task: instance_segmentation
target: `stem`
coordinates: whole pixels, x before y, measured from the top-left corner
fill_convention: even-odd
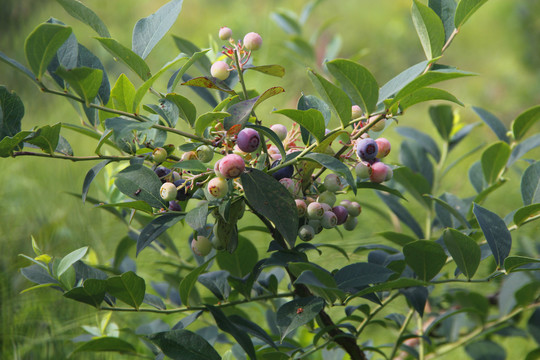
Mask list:
[[[410,309],[405,320],[404,321],[401,328],[400,328],[397,339],[392,349],[391,355],[387,359],[392,360],[395,356],[399,348],[400,344],[400,339],[403,335],[411,319],[414,314],[414,309]]]
[[[419,342],[418,346],[419,350],[419,360],[424,360],[424,346],[423,331],[424,333],[423,326],[423,320],[421,315],[417,313],[418,317],[417,321],[418,333],[419,337],[418,338]]]
[[[428,359],[436,359],[443,355],[456,349],[461,347],[467,343],[483,333],[490,332],[490,328],[491,329],[503,324],[505,322],[524,311],[540,307],[540,301],[521,308],[516,309],[505,316],[486,324],[482,327],[475,330],[469,334],[465,336],[456,342],[440,347],[438,351],[431,355],[426,358]]]
[[[203,138],[180,130],[157,124],[153,124],[151,127],[176,134],[194,140],[210,145],[212,144],[212,141]],[[128,117],[141,122],[146,122],[146,120],[140,116],[134,113],[130,113],[118,110],[113,109],[99,105],[90,103],[89,107],[108,112],[123,116]],[[66,97],[79,102],[86,105],[86,102],[82,99],[71,94],[64,92],[49,89],[41,84],[41,90],[44,92]]]
[[[157,309],[151,308],[141,308],[137,309],[135,308],[113,307],[103,306],[98,309],[101,310],[109,311],[126,312],[147,312],[163,314],[169,314],[185,312],[192,311],[207,311],[206,306],[194,306],[188,307],[186,306],[172,309],[164,310]],[[252,302],[272,299],[277,298],[290,297],[294,296],[294,293],[289,292],[287,293],[283,293],[267,295],[256,297],[249,299],[245,299],[231,302],[223,303],[215,305],[215,307],[221,308],[239,305]]]
[[[88,156],[81,156],[81,157],[65,155],[43,153],[39,153],[24,151],[20,151],[12,153],[12,157],[25,156],[31,156],[52,158],[68,160],[75,161],[73,162],[80,161],[105,160],[120,161],[129,160],[138,156],[108,156],[104,155]]]
[[[359,325],[356,332],[357,336],[359,336],[369,323],[383,308],[400,295],[397,291],[396,293],[390,296],[384,300],[383,301],[379,307],[378,307],[365,318]]]

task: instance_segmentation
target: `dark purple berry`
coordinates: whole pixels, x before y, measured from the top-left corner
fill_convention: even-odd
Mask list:
[[[378,146],[376,141],[370,138],[365,138],[367,139],[362,139],[357,142],[357,154],[363,161],[367,161],[372,160],[377,156],[378,150]]]
[[[186,184],[186,186],[179,190],[178,190],[176,198],[177,200],[182,201],[187,200],[190,196],[187,187],[190,184]],[[174,182],[174,184],[177,187],[183,184],[187,180],[181,179],[178,180]]]
[[[169,201],[169,210],[174,211],[182,211],[182,209],[178,202],[173,200],[174,201]]]
[[[343,224],[347,220],[348,214],[348,209],[343,206],[339,205],[332,208],[332,212],[336,215],[337,219],[337,224],[339,225]]]
[[[259,133],[255,130],[251,128],[244,128],[238,133],[237,138],[237,144],[238,148],[244,152],[249,153],[253,152],[253,151],[257,150],[260,144],[260,138]]]
[[[291,165],[289,165],[285,167],[280,169],[273,173],[272,174],[273,177],[278,181],[284,178],[290,178],[292,177],[294,172],[294,167]],[[280,160],[275,160],[277,161],[274,161],[271,167],[273,168],[277,166],[280,162]]]
[[[167,182],[166,178],[171,172],[171,170],[167,168],[162,166],[158,166],[154,171],[160,179],[162,183],[163,183]]]

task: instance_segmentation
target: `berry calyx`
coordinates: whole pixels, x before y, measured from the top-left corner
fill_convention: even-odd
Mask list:
[[[215,177],[208,182],[207,189],[210,194],[216,198],[222,198],[227,194],[228,190],[228,184],[226,179],[218,177]]]
[[[210,71],[212,76],[220,80],[226,80],[229,76],[229,67],[227,63],[223,61],[216,61],[211,67]]]
[[[254,51],[259,49],[262,45],[262,38],[259,34],[254,32],[249,32],[251,33],[246,34],[243,40],[243,46],[248,50]]]
[[[154,161],[159,164],[163,162],[167,159],[168,154],[166,150],[164,148],[158,147],[154,149],[152,154],[153,158]]]
[[[378,146],[376,141],[370,138],[365,138],[367,139],[362,139],[357,142],[357,154],[360,159],[364,161],[368,161],[373,160],[377,156],[378,150]]]
[[[221,40],[227,40],[231,38],[232,36],[232,31],[230,28],[226,27],[221,27],[218,35]]]
[[[223,177],[230,179],[238,177],[242,174],[245,169],[245,164],[243,159],[241,156],[234,154],[229,154],[220,160],[219,165],[219,171]]]
[[[248,153],[250,153],[258,149],[260,144],[260,137],[259,133],[255,130],[251,128],[244,128],[238,133],[237,138],[237,142],[236,144],[241,151]]]
[[[177,190],[176,186],[172,183],[170,182],[166,182],[161,186],[160,191],[160,195],[163,200],[167,201],[171,201],[176,199],[177,194]]]

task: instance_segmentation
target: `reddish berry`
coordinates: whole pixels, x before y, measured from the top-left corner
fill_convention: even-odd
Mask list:
[[[381,162],[377,162],[372,165],[372,169],[373,171],[371,175],[370,176],[370,180],[375,183],[381,183],[385,181],[387,175],[388,169],[387,165]]]
[[[391,145],[389,141],[385,138],[379,138],[375,140],[378,146],[378,152],[377,156],[378,158],[382,158],[386,157],[389,153],[391,149]]]
[[[303,200],[299,199],[295,199],[295,201],[299,217],[303,217],[306,214],[307,210],[307,206],[305,202]]]
[[[242,174],[245,169],[245,164],[243,159],[241,156],[234,154],[229,154],[220,160],[219,165],[219,171],[224,177],[229,179],[238,177]]]

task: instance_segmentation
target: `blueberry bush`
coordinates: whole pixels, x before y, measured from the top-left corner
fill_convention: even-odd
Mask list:
[[[508,354],[494,338],[521,336],[540,343],[540,287],[538,245],[528,238],[514,235],[519,228],[540,218],[540,162],[526,156],[540,145],[540,135],[533,133],[540,116],[540,105],[520,112],[508,128],[493,112],[474,106],[479,122],[465,125],[453,109],[463,104],[456,95],[432,85],[476,75],[440,62],[446,50],[485,0],[449,0],[411,1],[411,16],[426,59],[407,68],[382,86],[367,68],[351,59],[335,58],[329,48],[324,62],[306,70],[311,86],[295,98],[296,108],[280,108],[284,87],[254,88],[246,75],[255,72],[281,79],[287,70],[279,64],[259,64],[257,53],[266,45],[263,37],[255,31],[239,36],[229,27],[216,28],[211,48],[203,49],[187,39],[174,35],[175,48],[164,67],[151,70],[145,60],[157,43],[167,34],[182,10],[182,0],[172,0],[134,25],[131,48],[115,40],[96,13],[78,0],[57,0],[68,13],[97,33],[95,40],[127,70],[113,79],[102,60],[80,43],[71,27],[54,18],[37,26],[24,42],[26,65],[0,52],[1,62],[26,76],[45,94],[66,99],[81,116],[81,124],[61,122],[24,130],[24,100],[11,90],[18,85],[0,86],[0,157],[30,156],[90,163],[82,188],[82,203],[90,203],[126,225],[126,232],[109,263],[91,264],[88,259],[91,245],[52,255],[40,250],[40,239],[31,241],[35,254],[24,255],[29,264],[20,271],[34,286],[27,290],[48,287],[66,299],[92,306],[105,315],[101,328],[85,327],[87,334],[78,337],[72,353],[111,352],[151,359],[343,359],[436,359],[461,347],[473,359],[506,359]],[[340,246],[339,237],[371,222],[362,213],[363,206],[386,219],[385,227],[371,229],[378,239],[351,252]],[[523,205],[500,214],[485,206],[486,198],[505,189],[511,178],[518,179]],[[426,117],[438,134],[434,138],[420,128],[408,127],[405,115],[409,107],[436,100]],[[273,18],[288,34],[298,33],[318,1],[311,1],[298,16],[285,10],[274,13]],[[498,139],[488,144],[467,144],[469,134],[483,121]],[[313,44],[297,35],[284,44],[298,59],[314,53]],[[70,130],[93,139],[94,147],[76,156],[69,142]],[[137,273],[131,257],[144,258],[151,251],[161,259],[151,266],[156,273]],[[140,327],[120,329],[109,319],[112,312],[137,317]],[[405,139],[397,149],[383,134],[394,131]],[[106,188],[96,198],[88,196],[94,180]],[[341,257],[340,265],[325,268],[323,257]],[[271,114],[256,113],[263,101],[275,107]],[[462,167],[462,179],[447,179],[448,171]],[[177,238],[173,229],[190,228],[190,238]],[[385,160],[391,152],[399,152],[399,163]],[[468,150],[450,162],[449,156],[465,146]],[[469,180],[474,193],[455,185]],[[363,202],[365,193],[375,193],[377,201]],[[268,251],[260,257],[253,243],[265,247]],[[539,349],[529,352],[526,359],[538,359]],[[175,318],[173,327],[162,319]],[[163,279],[154,278],[159,269]]]

